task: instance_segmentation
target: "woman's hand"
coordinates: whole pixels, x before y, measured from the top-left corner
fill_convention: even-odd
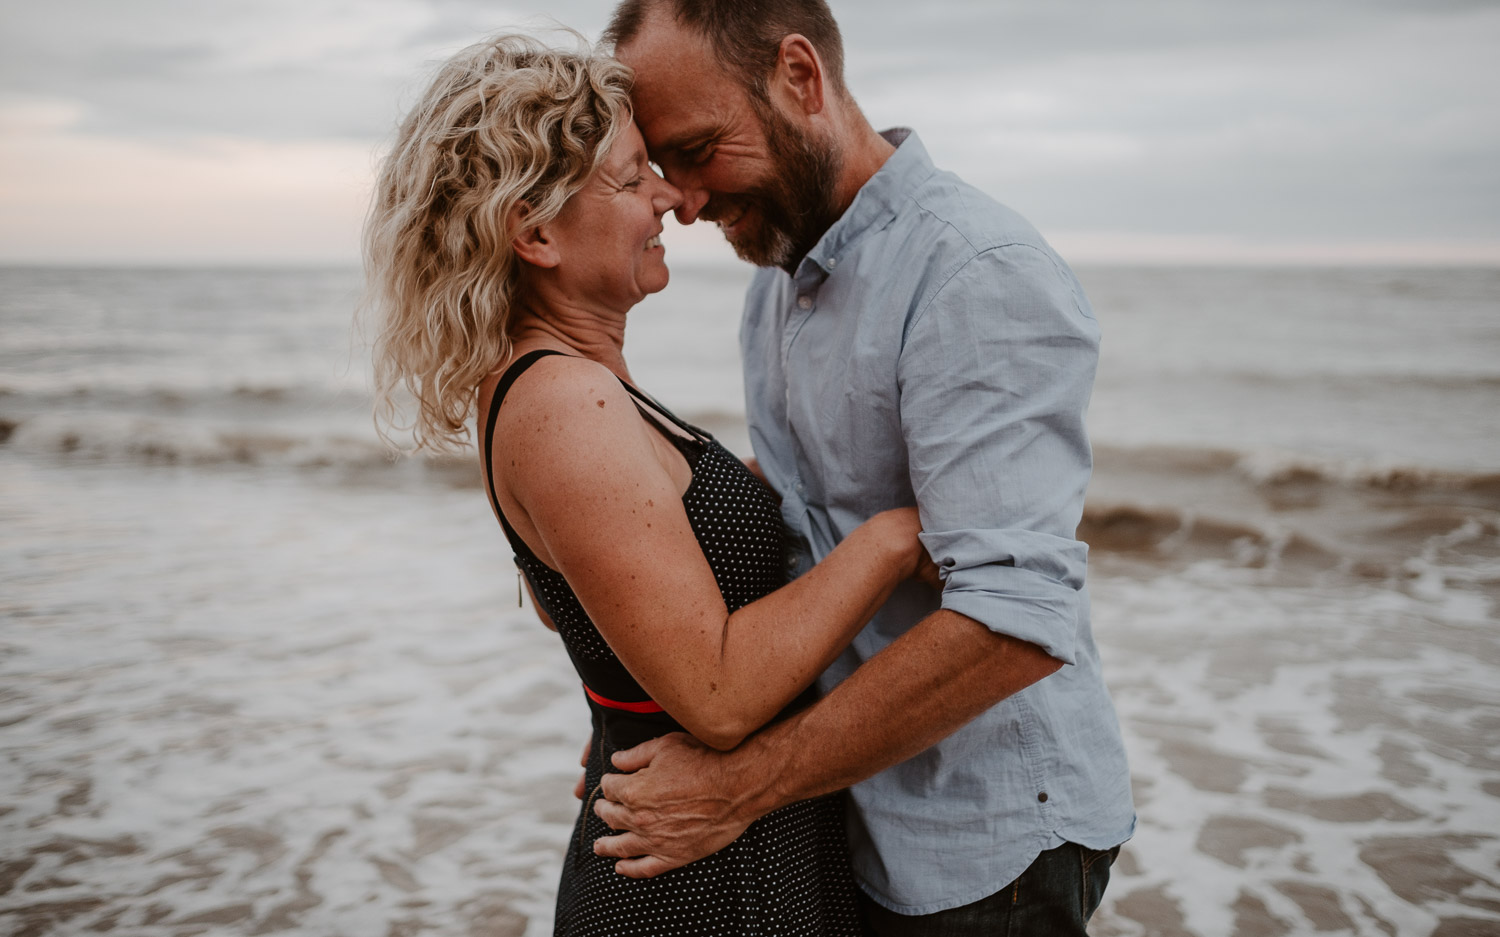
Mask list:
[[[938,592],[942,592],[944,588],[944,582],[939,573],[939,568],[932,560],[926,549],[919,544],[919,557],[914,577]]]
[[[921,531],[921,523],[918,511],[914,506],[889,510],[874,515],[867,523],[877,528],[883,543],[895,554],[902,557],[909,571],[907,578],[915,578],[940,591],[943,587],[937,568],[917,536]]]

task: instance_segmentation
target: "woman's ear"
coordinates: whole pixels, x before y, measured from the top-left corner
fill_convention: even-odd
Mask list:
[[[510,210],[509,229],[516,232],[511,239],[511,247],[517,257],[534,266],[544,268],[556,267],[561,260],[555,245],[541,225],[527,225],[527,216],[530,212],[530,207],[523,203],[519,203]]]

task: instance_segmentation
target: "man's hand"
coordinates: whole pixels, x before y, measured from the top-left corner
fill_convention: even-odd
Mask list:
[[[619,858],[615,870],[630,878],[650,878],[709,855],[735,841],[759,815],[751,805],[752,785],[731,764],[735,756],[710,749],[686,733],[673,733],[613,755],[613,765],[627,774],[606,774],[593,809],[618,835],[598,838],[593,847],[596,855]]]

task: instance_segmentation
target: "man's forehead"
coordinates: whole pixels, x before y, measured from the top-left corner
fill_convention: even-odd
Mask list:
[[[728,81],[728,77],[712,51],[705,37],[664,14],[653,14],[644,24],[634,39],[616,49],[616,57],[635,72],[632,97],[638,109],[643,103],[649,111],[659,102],[696,98],[719,93],[721,84]]]
[[[648,9],[633,37],[627,42],[619,44],[615,52],[617,58],[634,68],[641,62],[661,60],[690,62],[710,53],[708,41],[702,33],[679,22],[664,3],[656,3]]]
[[[695,143],[748,104],[745,92],[712,53],[705,39],[669,19],[653,32],[649,22],[631,43],[619,46],[616,56],[635,71],[632,99],[635,118],[652,150],[665,150]]]

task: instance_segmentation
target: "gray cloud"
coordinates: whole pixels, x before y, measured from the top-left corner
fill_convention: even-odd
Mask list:
[[[915,123],[938,159],[1027,213],[1045,228],[1323,238],[1500,238],[1500,40],[1500,3],[1471,0],[1262,0],[1140,0],[1118,5],[1085,0],[897,3],[891,0],[834,1],[845,34],[850,85],[876,123]],[[160,140],[218,135],[271,141],[344,140],[374,144],[384,138],[433,65],[455,48],[500,27],[557,20],[596,36],[613,5],[605,0],[510,0],[248,0],[210,4],[185,0],[56,0],[46,5],[5,0],[0,5],[0,94],[76,104],[77,133]]]
[[[1029,214],[1044,227],[1341,239],[1494,238],[1500,235],[1500,78],[1492,51],[1500,45],[1500,8],[1493,4],[1355,6],[1335,2],[1304,12],[1280,5],[1209,6],[1162,3],[1099,7],[1098,18],[1061,51],[1069,27],[1054,8],[1017,20],[1011,34],[996,33],[1005,9],[971,10],[949,48],[982,45],[974,36],[1006,35],[991,58],[942,54],[939,37],[917,35],[900,47],[901,66],[851,57],[851,83],[877,123],[919,113],[925,140],[956,169]],[[851,37],[851,49],[878,49]]]

